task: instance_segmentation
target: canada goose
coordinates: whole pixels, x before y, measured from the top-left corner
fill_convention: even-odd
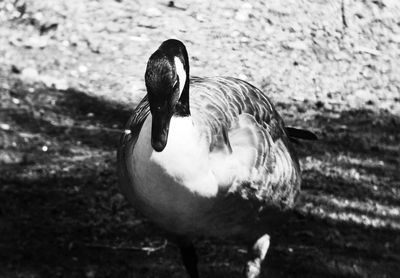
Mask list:
[[[172,235],[180,248],[184,265],[191,278],[198,278],[196,253],[191,240],[194,236],[240,237],[250,242],[249,257],[245,270],[247,278],[259,276],[261,264],[269,246],[269,232],[280,217],[278,213],[293,207],[301,182],[299,163],[290,143],[289,138],[315,139],[315,135],[308,131],[286,128],[281,118],[268,98],[258,89],[243,80],[227,77],[202,78],[189,76],[189,62],[186,48],[182,42],[171,39],[162,43],[149,59],[145,75],[147,94],[137,106],[128,122],[118,150],[118,164],[121,189],[129,201],[149,219]]]

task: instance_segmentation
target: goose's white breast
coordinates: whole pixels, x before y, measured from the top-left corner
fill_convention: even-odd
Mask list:
[[[172,117],[170,125],[167,147],[161,152],[154,151],[151,145],[151,115],[149,115],[144,124],[133,152],[134,167],[133,176],[136,198],[140,199],[142,204],[147,204],[140,209],[151,219],[167,229],[179,229],[183,230],[194,229],[199,225],[203,214],[210,210],[218,192],[218,185],[209,165],[208,150],[207,146],[195,128],[190,117]]]

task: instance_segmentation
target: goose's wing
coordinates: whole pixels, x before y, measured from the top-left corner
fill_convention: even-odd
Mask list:
[[[150,109],[148,99],[146,95],[137,106],[133,112],[126,125],[123,133],[121,136],[119,146],[117,152],[117,159],[119,176],[121,188],[126,196],[130,196],[130,198],[134,198],[134,195],[132,191],[132,187],[130,183],[129,172],[132,171],[133,167],[127,167],[135,162],[134,161],[131,156],[135,145],[139,136],[141,129],[146,119],[150,112]],[[128,160],[131,163],[127,163]]]
[[[193,78],[191,86],[191,101],[190,105],[196,121],[200,126],[210,145],[210,156],[215,155],[217,177],[224,183],[231,181],[227,192],[239,192],[244,198],[254,198],[266,203],[283,208],[291,207],[300,188],[300,172],[298,160],[290,144],[286,129],[283,121],[268,98],[258,89],[246,82],[238,79],[220,77],[216,78]],[[228,161],[234,161],[240,165],[232,166],[233,172],[226,171],[230,166]],[[224,168],[225,172],[218,175],[219,168]]]

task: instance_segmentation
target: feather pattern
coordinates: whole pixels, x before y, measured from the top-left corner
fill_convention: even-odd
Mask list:
[[[238,79],[227,77],[199,78],[194,77],[191,84],[191,109],[194,121],[206,137],[209,143],[212,155],[215,145],[221,145],[221,135],[227,129],[230,149],[237,159],[248,171],[237,175],[234,182],[229,188],[228,192],[240,194],[243,198],[250,198],[264,204],[275,206],[283,209],[292,207],[296,196],[300,188],[300,172],[298,160],[289,142],[283,121],[268,98],[260,90],[246,82]]]
[[[283,121],[268,98],[258,89],[246,82],[238,79],[227,77],[219,77],[207,78],[191,77],[190,90],[190,108],[193,121],[209,146],[210,162],[220,183],[220,193],[226,200],[226,207],[231,207],[231,200],[238,198],[242,200],[251,200],[258,211],[268,206],[283,209],[292,208],[296,196],[300,188],[300,172],[297,158],[289,143]],[[128,122],[126,128],[131,131],[122,135],[119,154],[119,160],[125,160],[123,150],[128,143],[134,146],[139,135],[142,126],[149,113],[148,97],[144,97],[135,110]],[[224,171],[227,161],[236,161],[238,166],[227,175]],[[225,210],[221,209],[221,213],[228,216],[232,208]],[[127,187],[124,194],[129,194]]]

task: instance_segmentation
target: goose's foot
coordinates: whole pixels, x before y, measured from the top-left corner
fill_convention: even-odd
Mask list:
[[[258,278],[260,274],[261,270],[261,265],[263,261],[264,260],[270,244],[270,239],[269,235],[265,234],[257,240],[253,246],[249,248],[248,252],[249,258],[249,259],[246,265],[245,272],[246,278]]]
[[[176,237],[175,241],[180,249],[182,260],[188,274],[189,274],[190,278],[199,278],[199,276],[197,266],[197,261],[198,261],[194,245],[190,239],[183,237]]]

